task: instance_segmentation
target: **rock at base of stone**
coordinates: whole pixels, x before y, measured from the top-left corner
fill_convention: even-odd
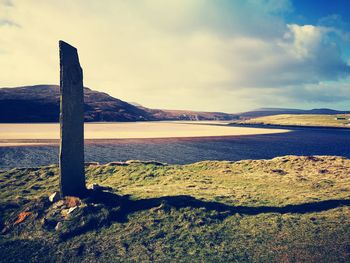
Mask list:
[[[73,207],[72,207],[68,209],[67,214],[68,216],[70,214],[78,208],[77,206]]]
[[[93,191],[101,191],[102,189],[103,188],[99,185],[95,183],[94,183],[90,185],[89,184],[88,189],[89,189]]]
[[[54,203],[60,200],[60,197],[59,192],[55,192],[49,196],[49,201],[52,203]]]
[[[82,204],[82,200],[80,198],[72,196],[66,196],[64,200],[65,205],[69,208],[81,205]]]
[[[56,232],[57,231],[61,229],[62,226],[62,222],[58,222],[56,226],[55,227]]]

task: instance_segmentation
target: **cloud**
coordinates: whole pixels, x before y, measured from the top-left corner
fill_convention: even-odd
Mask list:
[[[349,23],[345,21],[344,20],[342,16],[338,14],[330,14],[330,15],[323,17],[318,20],[318,25],[328,27],[334,28],[343,29],[349,28]]]
[[[350,93],[349,94],[350,86],[350,78],[340,81],[328,81],[315,84],[309,84],[293,86],[287,86],[282,89],[270,88],[256,88],[244,89],[239,95],[240,99],[248,103],[249,109],[257,108],[263,106],[290,108],[305,108],[303,109],[320,108],[349,109]]]
[[[300,25],[288,25],[289,31],[285,34],[284,39],[287,42],[283,42],[282,46],[289,51],[290,55],[288,62],[289,65],[295,68],[300,68],[299,72],[294,72],[303,77],[299,79],[299,83],[315,83],[324,80],[336,80],[345,77],[350,74],[350,66],[342,59],[340,50],[336,43],[328,40],[328,34],[333,31],[329,28],[310,25],[298,26]],[[288,70],[289,72],[293,72],[293,70]]]
[[[11,7],[14,6],[13,1],[9,0],[0,0],[0,5]]]
[[[14,6],[13,2],[9,0],[0,0],[0,27],[8,26],[9,27],[19,27],[19,24],[17,23],[12,19],[11,18],[11,12]]]
[[[295,88],[291,88],[287,91],[290,96],[295,100],[314,103],[338,103],[347,102],[350,100],[350,96],[349,92],[350,88],[350,83],[336,83],[329,82],[325,83],[320,83],[316,85],[306,85],[300,88],[300,87]]]
[[[289,1],[265,0],[232,1],[228,0],[180,0],[176,1],[148,0],[131,1],[113,0],[98,1],[94,0],[61,1],[45,0],[17,0],[7,9],[6,14],[0,12],[0,18],[22,26],[0,26],[0,68],[2,75],[0,86],[12,86],[45,83],[58,83],[58,70],[57,43],[60,38],[78,47],[82,65],[84,69],[84,82],[89,87],[106,92],[124,100],[135,101],[149,107],[227,111],[232,112],[259,106],[258,103],[282,103],[286,101],[289,92],[305,94],[305,85],[319,85],[320,82],[341,80],[349,75],[349,66],[342,57],[341,49],[336,41],[332,38],[334,27],[319,25],[308,25],[286,24],[282,15],[292,11],[292,6]]]
[[[222,37],[235,35],[254,36],[258,36],[262,38],[268,38],[277,36],[283,30],[284,26],[283,20],[278,15],[286,12],[290,12],[292,8],[289,0],[238,0],[234,1],[228,0],[220,0],[216,1],[206,0],[185,0],[173,1],[151,0],[137,1],[139,2],[128,1],[127,6],[135,14],[141,18],[152,27],[173,33],[182,34],[191,34],[199,32],[210,32],[210,34],[218,35]]]
[[[228,71],[228,79],[224,82],[224,86],[228,88],[233,88],[237,87],[246,88],[270,88],[272,87],[281,88],[292,85],[301,85],[311,83],[316,83],[326,80],[337,80],[345,77],[350,74],[350,66],[342,59],[340,51],[337,45],[332,42],[328,42],[327,38],[330,31],[326,28],[309,25],[300,26],[295,24],[286,26],[285,32],[278,38],[267,40],[259,38],[249,37],[236,37],[220,42],[220,49],[224,51],[220,54],[222,63]]]
[[[19,27],[19,25],[13,21],[6,19],[0,19],[0,27],[3,26],[10,26]]]
[[[331,32],[342,41],[346,42],[346,44],[350,44],[350,31],[349,33],[350,24],[346,21],[345,21],[341,15],[335,14],[331,14],[331,15],[324,17],[320,18],[318,22],[318,25],[328,28],[329,32]]]

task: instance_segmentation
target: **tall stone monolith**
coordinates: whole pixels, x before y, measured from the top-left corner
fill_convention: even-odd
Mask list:
[[[59,41],[60,65],[60,153],[59,157],[60,175],[60,190],[62,196],[80,196],[84,194],[86,190],[85,182],[84,159],[84,106],[83,83],[83,73],[79,61],[77,49],[63,41]]]

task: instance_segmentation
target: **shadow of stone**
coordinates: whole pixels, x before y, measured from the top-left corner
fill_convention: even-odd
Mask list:
[[[132,200],[127,196],[121,196],[108,192],[104,192],[99,192],[93,193],[87,198],[87,202],[99,203],[111,208],[118,207],[117,214],[114,215],[116,220],[120,222],[126,222],[129,214],[158,207],[162,205],[172,208],[178,209],[190,207],[191,208],[203,208],[209,211],[226,212],[225,214],[229,216],[237,213],[247,215],[256,215],[264,213],[277,213],[281,214],[292,213],[304,214],[307,213],[320,212],[336,208],[342,206],[350,206],[350,200],[329,200],[300,204],[296,204],[278,207],[276,206],[259,206],[255,207],[245,206],[234,206],[212,201],[203,201],[187,195],[171,196],[136,200]]]
[[[128,216],[136,212],[148,210],[156,208],[167,210],[173,209],[190,208],[201,208],[210,211],[215,211],[219,213],[214,217],[219,220],[223,220],[228,217],[235,214],[250,215],[256,215],[264,213],[277,213],[281,214],[292,213],[296,213],[301,214],[324,211],[342,206],[350,206],[350,200],[330,200],[301,204],[282,206],[284,207],[266,206],[251,207],[247,206],[234,206],[212,201],[203,201],[187,195],[171,196],[136,200],[132,200],[128,195],[122,196],[106,191],[95,191],[89,190],[84,200],[87,205],[72,216],[70,220],[65,221],[59,235],[61,239],[65,240],[92,230],[107,226],[115,222],[124,223],[128,221]]]

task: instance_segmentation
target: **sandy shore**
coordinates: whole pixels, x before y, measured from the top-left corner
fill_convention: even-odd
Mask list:
[[[281,133],[290,132],[286,129],[268,129],[260,128],[232,127],[226,126],[225,123],[213,122],[200,122],[196,123],[192,122],[135,122],[131,123],[85,123],[85,139],[92,141],[100,140],[141,139],[170,138],[185,138],[235,136],[268,134]],[[27,145],[54,145],[58,143],[59,135],[59,124],[53,123],[45,124],[41,123],[39,124],[0,124],[0,147],[18,146]]]

